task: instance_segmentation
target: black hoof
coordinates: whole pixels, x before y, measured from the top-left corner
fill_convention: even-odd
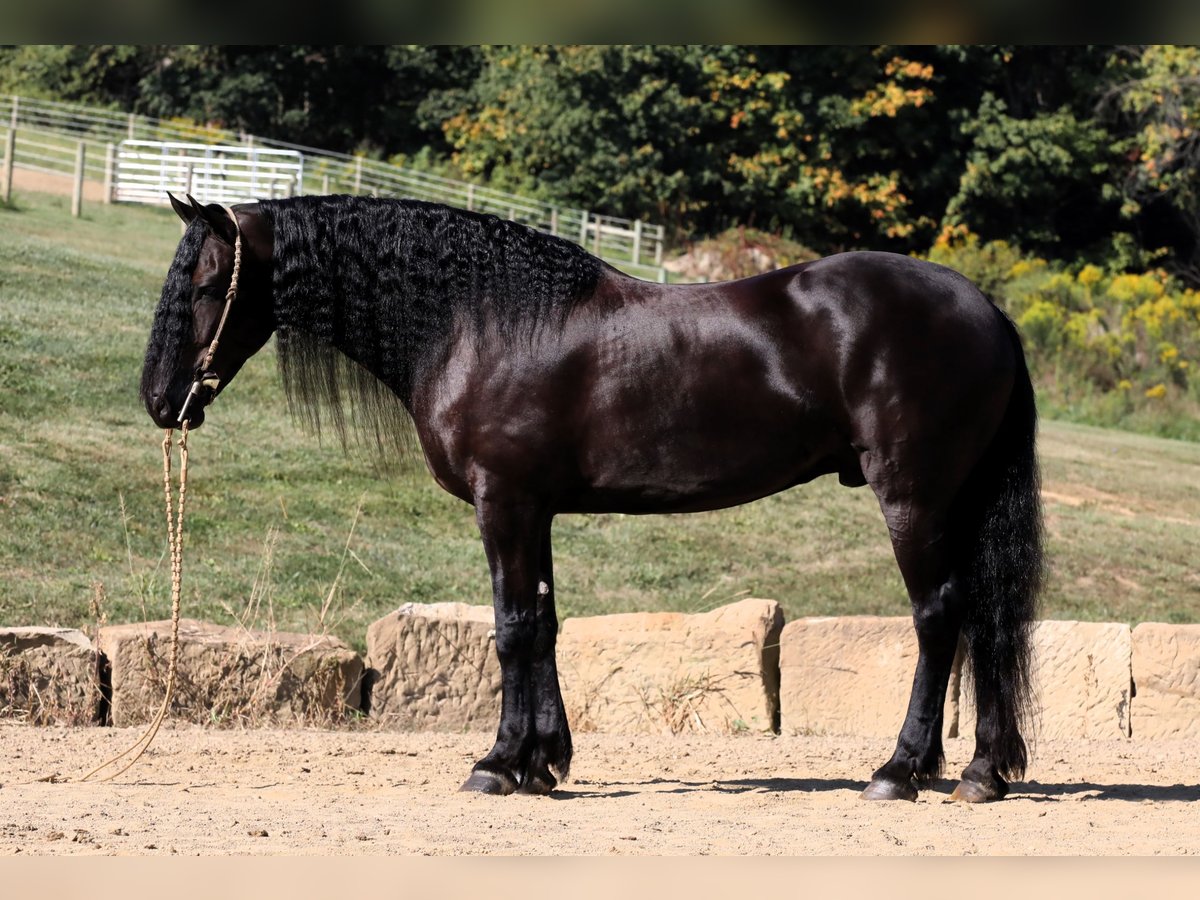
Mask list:
[[[528,774],[517,790],[518,793],[532,795],[547,795],[551,793],[558,783],[550,773],[544,773],[540,775]]]
[[[517,786],[515,780],[508,776],[499,774],[484,770],[475,770],[460,788],[460,792],[472,792],[493,795],[507,795],[513,793]]]
[[[897,800],[916,801],[919,792],[912,781],[898,782],[881,779],[873,779],[860,795],[861,799],[870,800]]]
[[[1008,785],[1002,779],[987,785],[971,780],[963,779],[957,786],[951,795],[949,800],[970,803],[982,803],[991,802],[1003,799],[1008,794]]]

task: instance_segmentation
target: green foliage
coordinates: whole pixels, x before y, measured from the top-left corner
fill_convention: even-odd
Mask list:
[[[1112,170],[1113,160],[1107,132],[1094,120],[1079,118],[1068,106],[1026,120],[1009,115],[1005,102],[989,92],[983,94],[976,115],[963,123],[962,132],[972,139],[957,192],[947,203],[944,221],[948,224],[979,223],[984,237],[1004,237],[1033,252],[1081,251],[1111,233],[1119,215],[1120,198]]]
[[[1200,52],[1196,47],[1010,46],[496,46],[480,47],[96,45],[0,48],[0,90],[94,102],[341,151],[365,154],[534,195],[548,201],[667,223],[671,239],[682,243],[744,225],[792,238],[824,254],[857,247],[922,253],[948,228],[958,228],[1071,268],[1091,263],[1113,272],[1163,267],[1192,287],[1200,286]]]
[[[981,285],[1015,320],[1023,336],[1032,371],[1042,392],[1045,407],[1056,414],[1089,423],[1135,428],[1174,437],[1200,440],[1200,382],[1195,369],[1200,362],[1200,292],[1185,287],[1161,268],[1135,274],[1102,269],[1092,263],[1068,268],[1021,254],[1004,241],[981,242],[977,235],[948,229],[929,253],[930,260],[958,269]]]
[[[464,176],[485,178],[502,187],[631,216],[650,216],[671,223],[679,233],[704,232],[737,223],[786,231],[803,240],[814,234],[825,249],[877,238],[888,240],[913,234],[915,226],[906,219],[908,201],[893,170],[874,171],[852,180],[842,166],[890,157],[888,128],[876,128],[870,140],[863,132],[882,120],[900,121],[932,96],[927,84],[933,69],[889,52],[864,53],[854,48],[807,48],[796,50],[738,47],[497,47],[484,50],[484,65],[470,90],[454,94],[459,108],[442,122],[455,166]],[[833,95],[814,90],[816,84],[841,91]]]
[[[1175,266],[1193,284],[1200,284],[1200,98],[1200,48],[1162,45],[1145,47],[1131,59],[1116,57],[1112,60],[1112,86],[1106,99],[1131,131],[1118,145],[1127,152],[1131,164],[1126,168],[1126,214],[1137,218],[1152,240],[1159,240],[1171,249]]]
[[[158,48],[123,45],[28,45],[0,49],[0,94],[22,94],[47,99],[76,101],[94,104],[132,106],[141,76],[152,68],[159,53]]]

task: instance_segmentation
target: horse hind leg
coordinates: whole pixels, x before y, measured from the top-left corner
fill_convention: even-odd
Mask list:
[[[908,708],[892,757],[872,775],[872,779],[862,794],[864,799],[916,799],[919,785],[928,784],[940,775],[944,761],[942,742],[945,697],[965,613],[966,598],[962,576],[956,569],[952,535],[948,526],[950,501],[947,497],[928,495],[936,480],[907,478],[904,466],[885,464],[875,457],[863,469],[876,492],[891,535],[895,555],[909,595],[919,651]],[[918,482],[927,486],[920,492],[913,487]]]

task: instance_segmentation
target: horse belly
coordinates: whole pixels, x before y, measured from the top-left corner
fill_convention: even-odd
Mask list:
[[[841,457],[849,452],[837,434],[818,416],[781,397],[733,395],[723,392],[708,398],[701,406],[681,401],[679,396],[658,399],[653,408],[638,410],[632,415],[622,415],[614,409],[596,419],[579,453],[582,486],[573,503],[575,511],[644,513],[699,511],[733,506],[760,498],[844,467]]]

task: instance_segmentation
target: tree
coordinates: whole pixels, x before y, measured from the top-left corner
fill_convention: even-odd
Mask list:
[[[1173,267],[1192,287],[1200,285],[1200,63],[1200,48],[1162,45],[1134,49],[1112,61],[1113,84],[1102,106],[1132,132],[1120,146],[1126,151],[1127,164],[1122,185],[1127,200],[1125,212],[1139,224],[1145,246],[1170,248]]]
[[[140,80],[154,65],[159,48],[127,45],[29,45],[25,46],[0,48],[0,92],[24,94],[47,99],[74,101],[131,109],[137,100]]]
[[[429,92],[474,78],[477,52],[474,48],[408,47],[324,47],[302,46],[166,47],[153,70],[142,79],[137,111],[164,117],[179,116],[301,144],[349,152],[362,149],[379,153],[411,152],[432,141],[440,141],[440,129],[418,114],[418,107]]]

